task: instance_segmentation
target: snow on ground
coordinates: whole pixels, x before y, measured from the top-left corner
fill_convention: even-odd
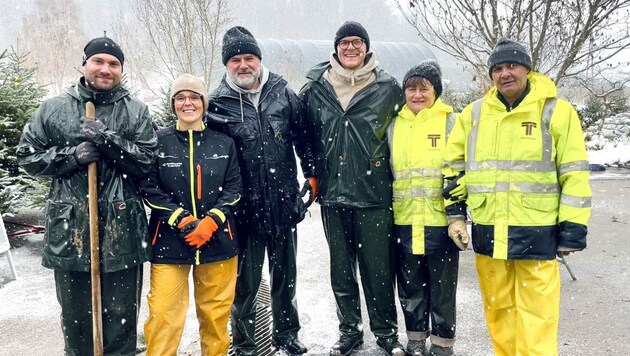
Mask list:
[[[596,144],[603,145],[602,150],[595,150],[591,149],[588,151],[589,163],[596,164],[612,165],[615,164],[627,164],[630,160],[630,142],[595,142],[591,141],[587,146],[592,147]]]
[[[616,247],[597,245],[609,241],[618,241],[622,234],[618,228],[629,223],[621,211],[626,211],[629,169],[609,168],[604,172],[592,172],[592,179],[606,182],[594,182],[595,199],[604,193],[607,197],[595,202],[591,234],[594,238],[588,251],[576,258],[571,257],[573,267],[580,276],[582,282],[570,283],[563,269],[563,297],[560,336],[560,353],[566,355],[579,355],[584,350],[598,349],[603,354],[617,355],[630,354],[627,345],[615,342],[622,336],[609,336],[624,328],[620,325],[628,313],[627,277],[628,254],[621,254],[625,259],[610,269],[622,273],[605,279],[600,269],[606,259],[607,265],[621,258],[610,254]],[[52,271],[41,267],[42,236],[27,237],[23,246],[11,249],[18,271],[18,280],[8,280],[8,269],[5,257],[0,255],[0,355],[58,355],[63,353],[63,341],[59,324],[60,309],[56,300]],[[312,215],[298,226],[298,300],[302,329],[299,335],[309,348],[309,355],[326,355],[337,337],[337,324],[334,301],[330,287],[327,247],[321,224],[317,203],[311,210]],[[457,355],[486,356],[492,353],[481,309],[472,251],[468,250],[461,255],[458,291],[458,332]],[[601,150],[589,152],[589,162],[613,166],[630,162],[630,142],[600,144]],[[199,341],[193,303],[191,303],[178,355],[199,355]],[[364,308],[366,343],[358,354],[362,356],[381,355],[369,330],[368,319]],[[148,263],[145,267],[145,282],[138,330],[142,333],[142,325],[147,316],[146,299],[149,278]],[[603,286],[608,289],[594,303],[602,314],[595,317],[589,303]],[[399,309],[400,341],[406,341],[403,319]],[[592,330],[599,330],[599,335],[592,336]],[[613,295],[619,295],[618,300],[609,300]],[[608,193],[609,186],[617,188]]]

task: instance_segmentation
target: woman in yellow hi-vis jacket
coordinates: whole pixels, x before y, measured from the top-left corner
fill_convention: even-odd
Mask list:
[[[194,283],[194,297],[199,326],[201,355],[227,355],[231,339],[227,327],[235,294],[238,262],[238,243],[236,239],[232,211],[241,196],[242,187],[234,141],[226,135],[207,128],[202,121],[208,106],[206,85],[199,78],[184,73],[171,84],[171,103],[173,111],[177,116],[177,124],[158,131],[158,157],[148,178],[141,181],[141,192],[152,211],[149,226],[151,236],[153,256],[151,260],[151,287],[147,296],[149,315],[144,327],[147,345],[146,355],[175,355],[183,332],[189,300],[189,273]]]
[[[484,97],[465,108],[458,118],[446,147],[444,176],[453,180],[444,191],[448,215],[461,215],[465,208],[459,198],[448,195],[452,191],[467,191],[466,203],[472,214],[472,239],[486,320],[496,355],[558,355],[557,342],[560,294],[560,278],[556,254],[564,254],[585,249],[591,196],[587,157],[582,130],[576,111],[570,104],[557,98],[557,89],[550,79],[531,70],[531,59],[524,46],[503,37],[497,44],[488,61],[489,73],[495,85]],[[463,228],[461,222],[454,219],[449,229],[455,232]]]
[[[467,245],[450,239],[447,232],[448,225],[442,197],[443,178],[441,171],[447,136],[454,123],[453,107],[443,103],[439,97],[442,91],[441,72],[437,63],[431,60],[422,62],[408,71],[404,78],[402,87],[405,93],[406,103],[388,129],[388,140],[391,154],[390,163],[394,177],[393,188],[393,198],[395,253],[395,267],[399,298],[403,310],[408,338],[406,355],[426,355],[426,340],[430,335],[431,345],[428,355],[452,355],[455,341],[455,299],[458,275],[459,247],[465,249]]]

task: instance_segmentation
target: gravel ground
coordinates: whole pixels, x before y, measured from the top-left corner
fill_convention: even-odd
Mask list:
[[[578,279],[572,281],[566,268],[561,266],[562,292],[559,338],[559,355],[599,354],[604,355],[630,355],[630,346],[627,342],[627,323],[630,318],[630,250],[627,235],[630,224],[630,176],[627,170],[594,173],[592,182],[594,207],[589,228],[589,248],[568,257],[569,264]],[[63,343],[58,317],[60,312],[55,295],[52,271],[43,268],[40,263],[42,243],[42,235],[31,235],[11,241],[16,247],[11,249],[18,275],[17,281],[10,281],[7,260],[0,257],[0,355],[63,355]],[[309,355],[325,355],[337,337],[337,323],[328,270],[328,256],[318,206],[311,207],[311,216],[299,225],[298,272],[298,300],[302,329],[299,336],[309,349]],[[485,326],[474,263],[474,253],[469,249],[461,254],[458,293],[458,322],[456,355],[493,355]],[[180,344],[178,355],[200,355],[194,308],[190,308],[183,338]],[[369,330],[367,315],[363,309],[366,330],[365,345],[355,354],[362,355],[381,355]],[[402,316],[399,310],[400,340],[406,342]],[[146,303],[143,299],[140,319],[143,323],[147,316]],[[145,296],[148,289],[148,264],[145,268]]]

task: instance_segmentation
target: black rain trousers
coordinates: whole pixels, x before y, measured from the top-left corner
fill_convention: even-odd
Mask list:
[[[459,252],[446,250],[434,252],[426,255],[414,255],[411,251],[411,244],[404,243],[410,240],[411,230],[404,227],[396,226],[394,230],[396,239],[396,274],[398,293],[405,321],[407,331],[418,332],[424,332],[430,330],[432,334],[444,339],[455,339],[456,326],[456,293],[458,278]],[[408,239],[401,235],[409,234]]]
[[[256,354],[256,348],[255,337],[256,301],[262,278],[262,272],[265,254],[269,255],[269,263],[271,306],[273,321],[272,338],[281,344],[288,340],[297,339],[300,326],[298,315],[296,295],[296,275],[297,233],[295,227],[278,228],[278,233],[262,232],[249,234],[239,233],[239,241],[240,249],[238,274],[235,299],[232,308],[232,325],[233,347],[243,355]]]
[[[136,355],[137,335],[137,324],[140,305],[143,265],[138,265],[126,269],[107,273],[101,273],[102,319],[103,341],[104,355],[131,356]],[[65,356],[76,356],[93,355],[91,280],[89,272],[81,272],[54,270],[57,298],[61,306],[61,324],[65,342]]]
[[[397,317],[395,305],[393,261],[393,239],[392,235],[393,217],[390,208],[351,208],[322,206],[321,210],[324,229],[328,244],[330,256],[330,268],[332,289],[335,297],[339,322],[339,331],[342,336],[360,340],[363,336],[363,331],[357,270],[358,266],[370,321],[370,328],[376,338],[386,343],[397,340]]]

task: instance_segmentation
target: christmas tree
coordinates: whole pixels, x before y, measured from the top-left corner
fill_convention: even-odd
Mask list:
[[[0,54],[0,210],[2,214],[12,213],[19,209],[39,206],[44,201],[48,188],[48,182],[29,176],[17,165],[16,150],[23,128],[40,104],[46,92],[35,80],[36,68],[30,68],[25,65],[28,54],[19,54],[14,51],[3,50]]]

